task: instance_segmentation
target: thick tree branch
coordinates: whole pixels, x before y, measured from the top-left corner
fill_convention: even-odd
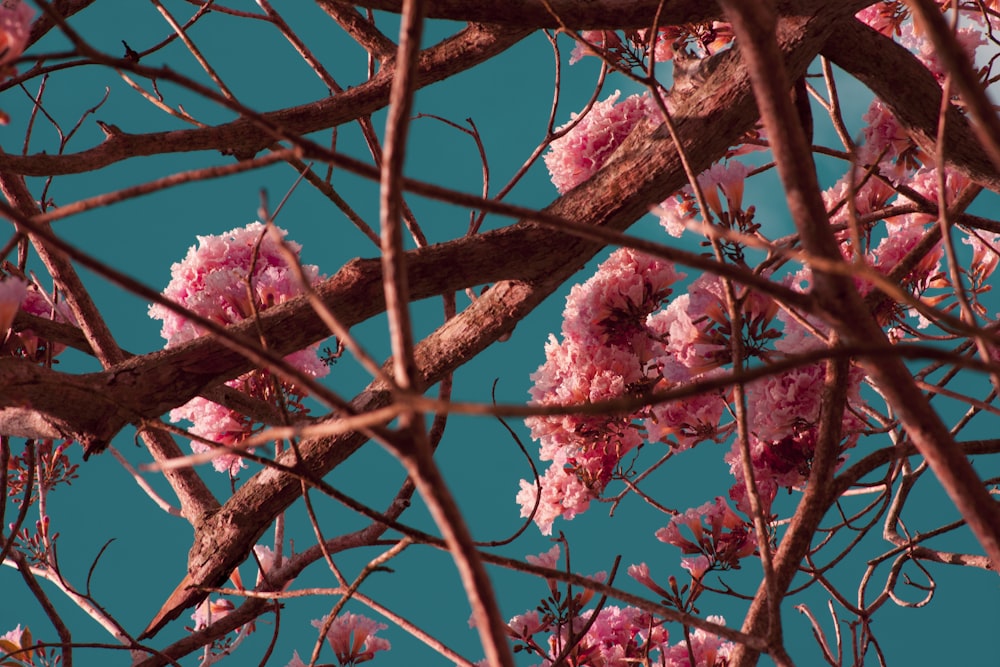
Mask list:
[[[931,72],[905,48],[852,18],[839,23],[821,53],[871,89],[888,107],[921,149],[931,156],[936,152],[936,137],[942,90]],[[1000,192],[1000,173],[991,162],[965,116],[952,106],[947,118],[949,138],[946,159],[951,166],[993,191]]]
[[[574,29],[634,29],[650,27],[660,10],[657,24],[661,26],[675,25],[721,18],[722,11],[715,2],[703,0],[673,0],[665,3],[660,0],[558,0],[507,0],[503,2],[481,2],[477,0],[428,0],[427,18],[433,18],[501,24],[536,29],[557,29],[564,26]],[[402,9],[403,0],[363,0],[340,3],[399,13]],[[779,13],[786,14],[797,11],[802,5],[795,0],[783,0],[779,5]],[[324,0],[324,2],[337,2],[340,0]]]

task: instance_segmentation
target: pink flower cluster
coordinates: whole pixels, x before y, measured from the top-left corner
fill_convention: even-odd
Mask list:
[[[21,55],[25,48],[30,35],[31,21],[35,12],[29,5],[21,0],[1,0],[0,5],[0,67],[8,74],[13,73],[13,68],[9,66]]]
[[[582,32],[581,36],[584,41],[606,51],[610,51],[621,46],[621,40],[617,34],[613,31],[591,30]],[[577,42],[570,56],[569,64],[573,65],[580,61],[585,56],[592,55],[591,51],[582,43]]]
[[[592,591],[586,591],[570,601],[556,594],[554,581],[549,583],[554,595],[540,604],[538,608],[512,618],[508,623],[508,632],[517,645],[516,650],[543,656],[544,660],[539,667],[548,667],[567,650],[565,664],[582,665],[601,665],[605,667],[629,667],[650,654],[666,649],[668,633],[652,615],[634,607],[603,606],[600,610],[581,610],[593,596]],[[536,558],[528,557],[529,562],[554,567],[560,550],[557,544],[551,551]],[[552,603],[557,599],[562,600],[557,608]],[[570,650],[571,641],[576,643]]]
[[[709,209],[717,218],[729,221],[735,221],[745,213],[742,207],[745,180],[751,170],[744,164],[735,160],[716,163],[697,177],[697,182]],[[658,210],[661,226],[673,237],[680,238],[688,225],[698,217],[698,209],[692,188],[689,184],[660,204]],[[723,208],[720,192],[727,203]]]
[[[553,141],[544,159],[553,183],[560,193],[565,193],[588,179],[598,171],[639,122],[644,119],[656,120],[660,115],[653,99],[647,94],[630,96],[618,103],[621,92],[617,91],[606,99],[595,103],[582,119],[573,113],[571,122],[557,129],[572,128],[563,136]]]
[[[640,392],[660,381],[659,375],[649,363],[660,344],[658,336],[647,327],[647,318],[670,296],[672,284],[681,278],[670,263],[646,256],[630,249],[619,249],[601,265],[594,277],[571,291],[564,314],[561,343],[553,337],[546,347],[546,361],[532,377],[535,385],[531,392],[535,405],[574,404],[617,398]],[[547,535],[556,516],[569,518],[586,509],[591,499],[598,496],[610,479],[621,458],[643,441],[632,415],[618,417],[567,415],[527,419],[533,437],[541,441],[541,459],[553,462],[541,480],[541,496],[535,522]],[[522,479],[518,498],[523,516],[529,516],[538,497],[535,484]]]
[[[884,275],[891,274],[937,223],[935,216],[918,212],[887,218],[884,225],[884,236],[875,247],[865,253],[865,259],[872,268]],[[918,297],[923,297],[929,289],[949,287],[941,268],[943,248],[938,242],[913,263],[908,273],[900,278],[899,284]],[[933,166],[924,166],[914,169],[892,164],[888,152],[881,164],[887,171],[904,175],[907,186],[925,200],[936,205],[938,201],[938,170]],[[872,213],[889,204],[896,192],[882,180],[874,177],[864,182],[856,191],[853,206],[859,217]],[[832,222],[847,222],[848,177],[846,176],[824,194]],[[945,199],[949,204],[955,201],[970,182],[966,176],[947,168],[945,174]],[[887,309],[874,313],[880,323],[889,324],[901,317],[893,302],[884,302]],[[857,275],[853,280],[861,295],[868,295],[875,287],[872,281]],[[854,251],[845,233],[841,249],[846,260],[854,260]],[[803,285],[809,281],[809,270],[803,269],[794,281]],[[914,203],[909,197],[899,194],[893,203],[902,205]],[[914,310],[909,315],[918,318],[920,328],[926,326],[928,322]],[[924,298],[932,305],[937,298]]]
[[[666,526],[655,533],[658,540],[679,547],[684,554],[699,554],[707,559],[696,564],[689,563],[689,569],[693,568],[699,572],[698,577],[708,568],[736,569],[740,567],[740,560],[752,554],[757,546],[752,526],[736,515],[722,496],[712,501],[674,516]]]
[[[808,479],[817,438],[825,376],[825,365],[811,363],[749,383],[747,393],[747,414],[750,433],[749,442],[757,490],[767,511],[779,488],[800,487]],[[848,386],[848,405],[843,414],[841,429],[842,439],[841,450],[853,447],[866,424],[857,414],[862,401],[858,390],[865,374],[859,367],[852,367],[846,379]],[[783,336],[773,344],[777,355],[792,355],[821,347],[823,343],[798,322],[781,313],[777,318],[784,321]],[[729,491],[740,512],[750,513],[739,445],[735,442],[725,458],[736,481]],[[817,324],[817,332],[822,333],[825,329]]]
[[[224,325],[238,323],[252,316],[255,308],[261,311],[302,294],[302,290],[279,248],[279,243],[260,222],[256,222],[216,236],[198,236],[199,245],[191,248],[183,261],[171,266],[172,279],[162,294],[179,305],[203,317]],[[171,411],[171,421],[189,420],[192,424],[191,433],[221,445],[237,445],[249,432],[252,425],[247,418],[220,405],[199,397]],[[189,319],[159,304],[149,307],[149,317],[163,321],[161,335],[167,340],[166,347],[173,347],[202,335],[201,329]],[[288,356],[284,360],[313,377],[322,377],[330,371],[317,355],[319,343]],[[271,385],[263,371],[256,371],[225,383],[264,400],[273,400]],[[234,474],[245,465],[237,454],[217,456],[213,461],[214,468]],[[321,278],[317,266],[303,265],[303,270],[310,283]],[[196,452],[209,451],[210,446],[192,440],[192,449]],[[302,248],[294,242],[284,241],[285,245],[297,256]],[[284,387],[289,394],[298,394],[298,388]],[[288,232],[276,229],[282,238]],[[253,276],[249,275],[252,262],[254,266]]]
[[[591,279],[571,291],[564,314],[562,343],[552,338],[546,347],[546,361],[533,376],[532,402],[543,405],[568,405],[636,395],[710,377],[731,361],[731,330],[721,280],[706,273],[689,285],[687,292],[662,307],[671,293],[670,286],[682,277],[666,262],[651,259],[624,248],[612,254]],[[570,519],[587,508],[613,478],[623,457],[645,441],[663,441],[679,452],[702,442],[721,439],[731,428],[719,426],[729,400],[726,392],[712,391],[658,404],[616,417],[580,415],[529,418],[525,421],[540,444],[540,459],[552,462],[541,480],[541,496],[533,483],[523,479],[517,499],[523,516],[530,516],[536,505],[535,523],[547,535],[556,516]],[[771,324],[778,309],[772,299],[751,292],[743,301],[743,338],[748,355],[765,356],[778,333]],[[762,421],[768,418],[766,406],[757,413]],[[770,396],[778,402],[782,397],[779,391]]]
[[[78,325],[75,316],[65,302],[57,301],[16,277],[10,277],[0,283],[0,355],[17,357],[40,363],[46,361],[50,354],[53,358],[64,350],[66,346],[56,343],[51,343],[30,329],[24,329],[16,333],[9,331],[19,309],[28,314],[69,324]]]
[[[683,640],[671,646],[663,653],[662,664],[671,667],[723,667],[729,664],[729,659],[736,647],[735,643],[723,640],[718,636],[701,629],[694,629],[687,641]],[[705,620],[720,625],[725,625],[725,620],[722,616],[709,616]],[[692,654],[694,658],[693,664],[691,660]]]
[[[326,638],[341,667],[348,667],[372,660],[377,652],[391,649],[390,642],[374,635],[379,631],[387,629],[386,625],[372,620],[364,616],[343,611],[333,621],[326,634]],[[305,667],[305,663],[301,660],[296,652],[287,667]],[[328,617],[312,621],[312,625],[319,629],[323,629]]]
[[[507,623],[509,635],[516,644],[515,650],[541,656],[544,661],[535,667],[550,667],[559,658],[564,659],[558,664],[585,665],[599,665],[603,667],[630,667],[636,664],[652,664],[673,667],[714,667],[724,665],[734,648],[733,644],[704,631],[696,630],[674,645],[668,645],[669,634],[662,622],[647,612],[634,607],[603,606],[598,610],[580,610],[593,598],[593,593],[577,594],[572,601],[557,593],[555,582],[550,582],[551,596],[541,602],[537,608],[511,618]],[[559,545],[536,557],[528,557],[529,563],[555,568],[559,557]],[[629,573],[641,581],[644,574],[648,580],[648,568],[643,565],[629,567]],[[717,616],[708,616],[710,622],[724,625],[724,618]],[[693,654],[695,662],[689,662]]]

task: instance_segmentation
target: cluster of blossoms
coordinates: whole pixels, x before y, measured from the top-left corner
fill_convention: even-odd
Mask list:
[[[650,614],[634,607],[621,608],[609,605],[596,610],[586,610],[573,617],[569,624],[554,624],[534,611],[512,618],[508,625],[511,636],[517,642],[536,651],[543,651],[546,658],[540,667],[549,666],[570,647],[564,664],[581,665],[604,665],[608,667],[627,667],[664,650],[669,635]],[[547,639],[539,639],[534,635],[545,635]],[[652,664],[661,664],[657,658]]]
[[[537,608],[511,618],[507,625],[509,634],[515,643],[515,651],[537,655],[543,658],[542,667],[558,664],[611,667],[630,667],[636,664],[650,664],[683,667],[724,665],[735,645],[698,629],[676,644],[669,645],[669,633],[662,623],[649,613],[634,607],[603,606],[598,609],[584,609],[594,595],[589,591],[578,592],[573,597],[559,594],[556,581],[549,580],[549,588],[552,594],[541,601]],[[547,552],[526,558],[531,564],[554,569],[558,567],[560,548],[558,544]],[[725,621],[720,617],[709,617],[709,621],[722,625]],[[604,579],[604,574],[600,573],[589,578],[600,581]],[[631,566],[630,573],[645,566]],[[692,654],[696,662],[689,662]]]
[[[321,630],[329,623],[325,636],[341,667],[351,667],[372,660],[377,652],[389,650],[391,646],[387,640],[374,636],[377,632],[387,629],[386,625],[372,620],[364,616],[347,612],[343,612],[330,622],[329,617],[314,620],[311,625]],[[296,651],[286,667],[307,667],[305,663]]]
[[[58,301],[17,277],[12,276],[0,282],[0,356],[11,356],[39,363],[45,362],[63,351],[66,346],[56,343],[51,343],[30,328],[25,328],[16,332],[10,329],[19,310],[30,315],[77,326],[76,318],[66,303],[62,301]]]
[[[696,558],[682,560],[682,565],[698,579],[702,573],[712,568],[735,569],[740,567],[739,561],[755,552],[756,544],[751,525],[734,513],[725,499],[721,497],[673,517],[667,526],[655,532],[658,540],[678,547],[686,554],[699,554]],[[682,527],[687,529],[687,535],[681,531]]]
[[[321,630],[329,624],[325,637],[336,657],[337,664],[343,667],[350,667],[372,660],[377,652],[391,649],[389,641],[375,635],[380,631],[387,629],[386,625],[357,614],[343,612],[331,620],[328,616],[311,622],[313,626]],[[195,625],[189,630],[201,630],[231,614],[236,608],[233,602],[225,598],[206,598],[197,608],[191,617]],[[257,588],[266,583],[269,590],[274,590],[267,578],[285,564],[287,559],[278,557],[270,548],[258,544],[254,548],[255,559],[258,564],[256,583]],[[255,624],[251,622],[235,630],[236,642],[255,631]],[[228,638],[216,643],[220,653],[230,653],[234,646],[234,640]],[[296,651],[286,667],[305,667],[305,663]],[[239,571],[234,569],[231,579],[238,589],[244,589]],[[285,582],[283,590],[292,582]]]
[[[672,285],[683,277],[668,263],[626,248],[614,252],[591,279],[572,289],[565,308],[561,342],[553,337],[546,346],[546,361],[533,376],[532,401],[540,405],[569,405],[615,399],[641,398],[653,391],[679,388],[694,381],[711,379],[731,363],[731,328],[721,279],[705,274],[689,284],[685,293],[669,301]],[[617,416],[576,414],[528,418],[527,424],[539,442],[541,459],[552,462],[538,484],[523,479],[517,499],[523,516],[531,515],[544,534],[549,534],[555,517],[570,519],[587,508],[618,473],[622,459],[645,442],[664,442],[677,452],[707,441],[720,441],[732,431],[732,424],[720,423],[731,397],[717,389],[643,407]],[[754,464],[763,497],[772,497],[777,488],[798,486],[807,480],[819,417],[824,366],[817,364],[766,377],[748,385],[748,415]],[[776,303],[766,296],[749,291],[742,300],[742,338],[746,355],[765,359],[812,350],[821,342],[797,331],[797,321],[785,322],[782,340]],[[742,468],[737,450],[727,458],[737,479],[729,495],[745,510]],[[863,426],[850,410],[845,413],[845,447],[850,446]],[[861,379],[859,372],[852,372],[852,397]]]
[[[567,302],[561,343],[553,337],[546,347],[547,362],[534,375],[533,402],[543,405],[602,401],[642,393],[660,380],[654,360],[661,345],[658,334],[647,327],[647,318],[671,295],[671,285],[681,278],[670,263],[656,260],[626,248],[615,252],[585,284],[573,288]],[[541,440],[541,458],[553,462],[541,481],[541,497],[534,521],[548,534],[553,521],[559,514],[569,518],[586,509],[590,501],[605,488],[621,458],[644,441],[639,429],[630,415],[620,417],[568,415],[527,420],[534,438]],[[536,485],[523,479],[518,497],[523,516],[530,515],[538,498]]]
[[[600,169],[614,151],[642,119],[654,120],[660,115],[655,102],[648,94],[630,96],[619,102],[621,91],[617,91],[606,99],[595,103],[582,118],[573,113],[570,123],[558,128],[560,132],[569,128],[568,132],[552,142],[550,151],[543,157],[553,182],[560,193],[565,193],[588,179]]]
[[[552,335],[545,348],[545,361],[532,377],[531,401],[538,405],[582,405],[618,399],[618,406],[725,373],[731,362],[732,336],[741,336],[745,356],[766,364],[827,347],[829,328],[806,315],[783,309],[769,297],[734,284],[743,327],[735,332],[721,279],[706,274],[685,285],[685,293],[677,295],[682,277],[669,263],[621,248],[568,296],[560,339]],[[875,98],[865,115],[861,142],[846,175],[824,193],[824,201],[844,259],[865,268],[854,273],[854,285],[892,341],[902,340],[931,324],[928,312],[954,296],[941,242],[934,242],[938,220],[926,207],[953,204],[974,184],[965,176],[938,163],[915,143],[886,104]],[[631,464],[623,459],[647,443],[664,442],[676,453],[709,441],[721,442],[735,432],[734,424],[721,424],[724,414],[735,414],[730,391],[694,393],[609,416],[608,411],[526,419],[548,468],[537,484],[522,479],[517,499],[523,516],[532,516],[542,533],[550,535],[555,518],[569,519],[586,510],[614,479],[630,476]],[[733,646],[698,630],[684,642],[670,647],[665,629],[639,609],[611,607],[561,616],[544,605],[509,621],[510,633],[520,647],[544,657],[548,666],[571,641],[582,635],[567,664],[625,665],[640,662],[669,665],[723,665]],[[766,519],[774,519],[774,501],[780,489],[802,488],[810,478],[827,382],[825,363],[813,363],[774,373],[744,385],[750,465]],[[675,515],[655,537],[679,548],[693,584],[679,588],[673,576],[665,586],[654,581],[645,562],[629,567],[629,574],[668,604],[690,611],[708,571],[737,568],[759,546],[751,523],[737,513],[751,515],[742,448],[735,441],[724,458],[734,479],[728,495]],[[553,144],[545,160],[556,188],[563,193],[594,176],[642,119],[655,120],[656,108],[648,94],[619,100],[617,93],[594,107]],[[709,224],[751,235],[760,232],[752,207],[744,207],[744,182],[752,170],[732,157],[745,151],[739,148],[696,178],[705,211],[688,185],[655,208],[665,232],[678,238],[697,224]],[[946,71],[928,38],[912,27],[903,3],[886,0],[861,11],[857,18],[906,47],[941,82]],[[973,258],[961,271],[975,315],[990,318],[979,296],[989,290],[989,277],[1000,263],[1000,233],[955,227]],[[848,398],[840,418],[839,464],[869,428],[861,389],[866,374],[852,365],[844,378]],[[985,30],[971,9],[958,29],[957,39],[974,63]],[[599,31],[582,35],[609,55],[622,54],[639,37]],[[654,59],[667,60],[678,55],[676,33],[667,28],[655,42]],[[915,308],[881,294],[882,275],[921,304]],[[807,267],[780,280],[788,287],[806,293],[813,275]],[[740,244],[726,241],[724,257],[748,269]],[[880,214],[891,204],[911,210],[888,218]],[[579,45],[571,62],[591,52]]]
[[[280,248],[281,243],[297,257],[302,247],[295,243],[276,239],[262,223],[256,222],[216,236],[198,236],[198,246],[191,248],[183,261],[171,266],[172,279],[162,294],[175,303],[202,317],[223,325],[233,324],[251,318],[254,314],[304,293]],[[189,432],[220,445],[235,446],[246,438],[253,426],[245,416],[199,396],[169,413],[173,422],[188,420],[193,424]],[[190,341],[203,333],[195,322],[158,303],[149,308],[150,317],[163,321],[161,333],[168,348]],[[254,371],[225,383],[259,399],[276,404],[272,379],[266,371]],[[308,375],[321,378],[330,371],[317,354],[319,343],[287,356],[286,361]],[[224,454],[212,460],[216,470],[235,473],[245,465],[237,454]],[[299,388],[283,383],[281,389],[290,408],[301,413],[305,411],[296,397],[302,397]],[[302,269],[310,284],[321,278],[317,267],[305,264]],[[194,452],[208,451],[212,448],[200,441],[191,441]],[[288,233],[276,227],[281,238]]]

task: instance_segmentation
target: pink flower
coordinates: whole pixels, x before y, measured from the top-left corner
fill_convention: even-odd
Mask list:
[[[749,385],[747,400],[751,432],[764,441],[777,441],[788,435],[796,424],[814,424],[819,418],[821,396],[825,371],[823,365],[815,364],[793,369],[777,375],[770,376]]]
[[[657,62],[665,62],[673,59],[675,54],[675,43],[682,34],[680,28],[673,26],[659,27],[653,47],[653,59]],[[647,47],[649,43],[648,29],[638,30],[636,35],[642,46]]]
[[[911,21],[901,26],[899,42],[905,47],[914,52],[915,55],[940,82],[944,80],[946,73],[946,69],[940,58],[939,54],[928,37],[917,29]],[[960,27],[955,31],[955,37],[960,47],[966,54],[971,62],[975,62],[978,47],[985,45],[984,31],[981,25],[974,24]],[[975,16],[973,13],[965,16]]]
[[[530,611],[514,617],[507,623],[510,634],[513,638],[526,639],[538,632],[544,629],[540,616],[538,611]]]
[[[866,164],[875,164],[880,158],[883,163],[890,164],[915,147],[915,144],[889,109],[880,99],[876,98],[871,104],[868,111],[862,118],[866,124],[863,130],[864,140],[859,151],[859,159]],[[898,174],[899,170],[892,169]],[[879,180],[873,178],[869,180]]]
[[[572,289],[564,311],[563,333],[568,338],[573,338],[587,344],[605,344],[616,347],[630,347],[639,354],[643,353],[643,345],[634,341],[636,337],[648,336],[645,319],[660,307],[672,293],[671,286],[685,275],[677,272],[672,264],[628,248],[614,251],[590,279]]]
[[[34,10],[21,0],[3,0],[0,4],[0,66],[6,66],[15,61],[22,53],[27,44],[30,33],[31,20],[34,15]],[[8,71],[12,71],[11,67]]]
[[[664,201],[654,211],[658,216],[661,225],[670,236],[677,238],[682,237],[689,224],[693,223],[696,219],[698,211],[696,201],[689,186],[686,186]]]
[[[539,567],[543,567],[551,569],[557,569],[559,564],[560,552],[560,548],[559,544],[555,544],[551,549],[536,556],[530,555],[526,556],[526,561],[531,564]]]
[[[723,640],[719,637],[700,629],[695,629],[690,635],[689,640],[683,640],[663,651],[663,664],[673,667],[714,667],[728,664],[728,660],[735,647],[734,643]],[[709,616],[706,620],[723,626],[725,622],[721,616]],[[690,660],[692,652],[695,660],[693,665]]]
[[[648,440],[667,442],[670,436],[674,437],[676,450],[681,451],[688,449],[700,442],[716,438],[720,435],[719,423],[727,405],[727,401],[721,391],[701,394],[688,398],[653,405],[649,410],[650,415],[644,422]]]
[[[863,216],[884,207],[891,198],[896,194],[894,189],[883,180],[874,176],[864,180],[864,170],[856,169],[854,173],[855,187],[854,209],[858,216]],[[850,206],[848,199],[850,174],[843,177],[823,194],[825,206],[830,215],[830,222],[834,224],[847,223]],[[870,157],[871,161],[878,157],[878,151]],[[895,153],[887,154],[886,158],[892,157]],[[865,153],[864,146],[860,152]],[[872,150],[877,147],[873,143]],[[868,161],[863,156],[862,161]],[[906,143],[910,145],[907,138]]]
[[[259,565],[256,581],[256,586],[259,587],[272,572],[279,569],[285,565],[288,559],[284,557],[278,558],[277,554],[268,547],[263,545],[255,545],[253,550]],[[283,585],[282,590],[286,589],[291,583],[290,579]]]
[[[995,270],[1000,259],[1000,234],[989,233],[977,230],[962,239],[963,243],[972,247],[973,253],[972,260],[969,265],[974,279],[977,284],[982,284]]]
[[[240,419],[238,413],[204,398],[196,397],[187,403],[170,411],[171,422],[187,420],[194,424],[188,429],[191,433],[211,441],[219,445],[236,445],[245,437],[249,430],[249,424],[244,420]],[[239,454],[219,453],[212,460],[213,467],[219,472],[227,472],[234,476],[246,466]],[[203,453],[211,451],[214,447],[192,439],[191,446],[193,453]]]
[[[693,579],[700,580],[711,567],[711,562],[707,556],[703,555],[699,555],[691,558],[682,558],[680,562],[682,567],[689,571]]]
[[[714,500],[673,517],[666,527],[655,532],[657,539],[678,547],[686,554],[703,554],[709,559],[709,565],[703,566],[702,573],[712,565],[728,568],[739,568],[741,559],[752,554],[756,545],[751,527],[734,513],[724,498],[718,497]],[[681,533],[681,526],[687,528],[690,538]],[[703,563],[688,563],[693,567],[701,567]]]
[[[222,619],[234,610],[235,606],[230,600],[223,598],[219,598],[212,600],[206,598],[196,609],[194,614],[190,617],[195,621],[195,630],[200,630],[217,621]]]
[[[0,639],[4,639],[12,642],[20,646],[20,643],[22,636],[26,630],[26,628],[22,628],[19,623],[14,629],[9,631],[3,635]]]
[[[76,317],[64,301],[55,301],[32,285],[27,285],[17,278],[10,278],[0,284],[0,343],[5,354],[37,362],[44,362],[50,354],[54,357],[65,349],[64,345],[47,341],[31,329],[24,329],[3,339],[15,317],[18,306],[26,313],[51,320],[77,325]],[[10,321],[4,327],[4,321],[8,316]]]
[[[585,486],[576,475],[570,473],[560,466],[553,465],[549,467],[541,479],[542,494],[534,520],[543,535],[551,535],[553,521],[559,517],[569,520],[588,509],[590,502],[594,496],[592,491]],[[520,516],[529,517],[537,496],[537,489],[534,483],[521,479],[520,484],[521,491],[517,494],[516,501],[521,507]]]
[[[366,617],[348,612],[342,612],[334,620],[325,636],[341,665],[354,665],[371,660],[376,652],[391,649],[390,643],[386,640],[374,636],[378,631],[388,629],[386,625],[372,620]],[[328,617],[312,621],[312,626],[322,629]]]
[[[596,103],[584,117],[563,136],[553,141],[544,159],[553,183],[560,193],[565,193],[588,179],[597,172],[638,123],[644,119],[657,119],[658,111],[651,97],[647,94],[631,96],[619,103],[620,90],[605,100]],[[558,128],[562,130],[576,121],[578,115],[573,113],[571,123]]]
[[[621,41],[617,34],[613,31],[593,30],[582,31],[580,35],[584,41],[606,50],[610,50],[620,46]],[[594,55],[583,43],[576,42],[573,50],[570,56],[569,64],[574,65],[585,56]]]
[[[742,209],[742,199],[744,191],[744,182],[751,169],[739,161],[731,160],[725,164],[718,162],[714,164],[707,170],[698,176],[698,183],[702,190],[707,204],[717,216],[721,216],[723,212],[718,193],[720,190],[725,197],[730,215]]]
[[[184,260],[171,266],[172,278],[162,295],[199,315],[223,324],[239,323],[253,314],[248,298],[246,283],[255,248],[259,242],[258,255],[251,283],[257,308],[262,310],[302,294],[273,236],[266,233],[263,223],[255,222],[216,236],[198,236],[199,245],[191,247]],[[186,318],[158,304],[149,307],[150,317],[163,321],[161,334],[167,341],[168,348],[200,336],[202,332]],[[321,279],[317,267],[304,264],[303,269],[310,283]],[[296,256],[302,248],[297,243],[285,241],[287,245]],[[278,228],[280,236],[286,236],[287,232]]]
[[[647,564],[643,563],[630,565],[627,570],[628,575],[638,582],[651,590],[662,598],[667,598],[672,597],[670,593],[664,589],[653,580]]]
[[[300,657],[296,651],[294,651],[292,660],[285,667],[307,667],[307,665]]]
[[[23,280],[16,277],[10,277],[0,283],[0,337],[5,336],[12,324],[27,291],[27,287]]]
[[[735,219],[738,213],[743,212],[742,205],[745,180],[751,169],[737,160],[730,160],[726,163],[718,162],[698,176],[697,180],[707,205],[716,216],[722,217],[726,212],[730,220]],[[691,186],[687,185],[670,197],[662,202],[656,210],[660,223],[671,236],[680,238],[688,225],[695,220],[699,212]],[[726,201],[727,206],[724,212],[719,194],[720,190]]]

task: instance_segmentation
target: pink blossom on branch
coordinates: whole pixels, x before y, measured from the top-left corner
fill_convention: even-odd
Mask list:
[[[4,660],[1,665],[33,665],[37,649],[33,648],[34,642],[32,635],[29,629],[18,624],[15,628],[0,636],[0,660]],[[10,662],[7,657],[11,657],[17,662]]]
[[[213,600],[206,598],[196,609],[194,614],[191,617],[195,624],[194,630],[200,630],[230,614],[236,608],[233,602],[224,598],[217,598]]]
[[[671,294],[671,285],[682,277],[670,263],[624,248],[613,252],[591,279],[571,291],[564,314],[562,343],[552,338],[546,348],[546,361],[533,376],[532,401],[540,405],[581,403],[621,397],[655,384],[661,379],[648,363],[662,346],[658,336],[647,327],[647,320]],[[611,479],[622,457],[644,441],[634,422],[638,415],[594,416],[570,415],[531,418],[526,421],[534,438],[540,440],[542,460],[553,462],[541,479],[542,493],[539,499],[535,483],[523,480],[517,497],[522,516],[529,516],[538,500],[535,522],[547,535],[556,516],[571,518],[588,507],[590,500],[597,497]]]
[[[58,301],[43,293],[32,284],[28,284],[16,277],[10,277],[0,283],[0,354],[21,358],[36,362],[45,362],[50,356],[55,357],[65,349],[64,345],[50,342],[39,336],[33,329],[23,329],[15,333],[9,330],[19,308],[27,314],[77,326],[77,321],[72,311],[64,301]]]
[[[22,637],[27,631],[30,636],[30,632],[26,628],[22,628],[19,623],[14,629],[7,632],[4,635],[0,636],[0,639],[6,640],[14,643],[20,645]]]
[[[279,244],[260,221],[219,235],[198,237],[198,245],[190,248],[186,258],[171,267],[172,279],[163,292],[165,297],[203,317],[224,325],[235,324],[253,316],[254,308],[259,312],[300,295],[302,290],[279,248]],[[237,413],[199,397],[170,412],[171,421],[189,420],[192,433],[220,445],[237,445],[251,430],[251,422]],[[193,321],[158,304],[149,307],[149,317],[163,321],[161,333],[168,348],[196,338],[203,333]],[[225,383],[262,400],[274,401],[272,385],[265,371],[255,371]],[[330,372],[318,355],[319,343],[287,356],[285,360],[305,373],[318,378]],[[217,471],[234,474],[245,465],[237,454],[217,456],[212,462]],[[302,265],[305,276],[310,283],[322,279],[316,266]],[[197,453],[212,449],[209,445],[193,440],[192,449]],[[298,387],[282,386],[288,396],[302,396]],[[297,243],[285,241],[286,246],[297,256],[302,248]],[[287,236],[287,231],[276,228],[281,237]],[[249,276],[252,263],[254,267],[253,276]],[[251,290],[246,289],[249,277]]]
[[[530,612],[514,617],[507,626],[513,638],[524,642],[524,648],[534,653],[543,654],[543,662],[535,667],[550,667],[572,640],[575,644],[568,654],[565,664],[585,666],[618,667],[632,667],[667,647],[668,633],[661,623],[646,612],[634,607],[620,607],[608,605],[597,611],[591,609],[573,616],[571,620],[558,622],[551,616],[540,618],[538,612]],[[532,639],[533,634],[550,633],[547,638]],[[578,636],[589,623],[589,627],[583,637]],[[661,664],[654,657],[651,664]]]
[[[663,664],[672,667],[716,667],[728,665],[730,656],[737,646],[732,642],[723,640],[718,636],[701,629],[696,629],[691,632],[689,637],[667,648],[663,653]],[[725,624],[724,618],[720,616],[708,616],[706,620],[721,625]],[[694,663],[690,662],[692,653],[694,657]]]
[[[726,500],[721,497],[673,517],[666,527],[655,532],[657,539],[680,548],[683,554],[702,554],[709,560],[709,566],[735,569],[740,567],[740,560],[752,554],[757,546],[752,527],[732,511]]]
[[[732,221],[737,220],[746,212],[742,209],[745,180],[751,169],[743,163],[736,160],[729,160],[725,162],[717,162],[697,177],[697,183],[702,192],[706,204],[714,215],[721,218],[725,215],[727,220]],[[673,237],[680,238],[688,225],[697,218],[699,211],[691,186],[687,185],[660,204],[657,210],[661,225]],[[726,202],[726,207],[723,209],[720,191]]]
[[[23,280],[16,277],[10,277],[0,283],[0,337],[5,336],[10,328],[19,309],[21,303],[24,299],[27,291],[27,287]]]
[[[342,611],[333,621],[325,636],[340,664],[344,666],[355,665],[371,660],[377,652],[391,649],[391,645],[387,640],[374,636],[378,631],[385,630],[388,626],[361,615]],[[322,629],[329,617],[312,621],[312,626]]]
[[[595,30],[581,31],[580,37],[586,42],[602,49],[609,50],[617,47],[621,44],[621,40],[614,31]],[[577,42],[574,47],[569,60],[570,65],[574,65],[584,57],[589,55],[593,55],[590,49],[583,43]]]
[[[553,141],[544,159],[553,183],[560,193],[565,193],[588,179],[601,168],[614,151],[624,140],[641,120],[659,118],[659,111],[649,94],[632,95],[618,103],[621,92],[617,91],[606,99],[595,103],[582,119],[563,136]],[[571,122],[557,129],[562,130],[575,122],[579,116],[573,113]]]
[[[30,35],[31,21],[35,12],[29,5],[21,0],[3,0],[0,4],[0,64],[8,73],[13,72],[13,68],[8,66],[20,57],[26,46]]]

